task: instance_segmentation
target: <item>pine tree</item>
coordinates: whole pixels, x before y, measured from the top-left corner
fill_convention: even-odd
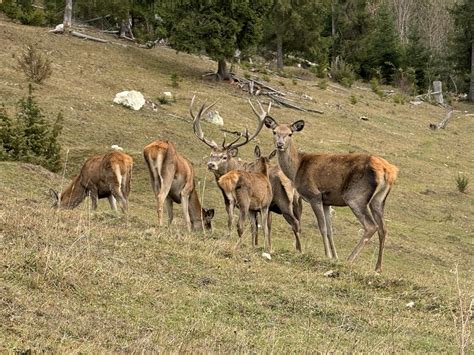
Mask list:
[[[474,102],[474,1],[470,0],[464,0],[464,1],[455,5],[452,11],[455,25],[455,31],[452,43],[452,54],[450,59],[455,63],[455,69],[461,77],[461,84],[460,89],[466,92],[469,91],[469,100]]]
[[[177,2],[171,2],[166,6],[165,25],[168,31],[168,41],[175,50],[191,53],[200,53],[204,51],[210,57],[218,62],[217,76],[222,79],[231,79],[228,71],[226,62],[232,59],[237,49],[243,52],[250,51],[258,42],[262,35],[262,19],[271,4],[271,0],[237,1],[213,0],[202,1],[185,0]]]

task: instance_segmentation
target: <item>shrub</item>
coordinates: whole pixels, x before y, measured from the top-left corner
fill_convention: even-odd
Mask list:
[[[332,79],[337,82],[346,87],[351,87],[355,80],[355,74],[353,70],[351,65],[347,63],[342,59],[339,56],[333,59],[331,63],[331,67],[330,71]]]
[[[323,79],[324,80],[320,80],[318,84],[318,87],[322,90],[326,90],[328,85],[327,80]]]
[[[406,69],[400,68],[396,71],[394,80],[395,84],[399,87],[402,92],[407,95],[412,95],[416,93],[416,73],[414,68],[410,67]]]
[[[381,98],[382,98],[385,96],[384,92],[380,89],[378,79],[374,77],[375,78],[372,78],[370,82],[372,91],[376,94]]]
[[[31,1],[24,1],[6,0],[2,3],[0,3],[0,11],[4,12],[8,17],[15,20],[19,20],[22,24],[36,26],[44,25],[45,21],[45,14],[43,9],[34,8]]]
[[[40,84],[46,79],[50,77],[52,73],[52,68],[50,59],[44,55],[33,45],[29,44],[25,48],[17,60],[17,69],[23,72],[29,81]]]
[[[0,109],[0,160],[5,160],[24,161],[40,165],[53,171],[58,171],[60,168],[60,146],[57,139],[62,130],[62,115],[58,114],[54,124],[50,124],[44,117],[35,101],[32,95],[32,88],[30,83],[28,97],[20,99],[15,121],[9,118],[4,108]]]
[[[466,193],[465,192],[469,183],[469,178],[466,176],[462,174],[458,173],[457,177],[455,179],[458,191],[462,193]]]
[[[175,88],[177,88],[179,87],[179,83],[183,80],[182,79],[177,73],[172,73],[170,76],[171,86]]]
[[[400,93],[396,93],[393,97],[393,101],[397,104],[405,104],[406,100],[406,96],[404,94]]]
[[[350,100],[351,104],[354,105],[358,102],[357,97],[355,95],[351,95]]]

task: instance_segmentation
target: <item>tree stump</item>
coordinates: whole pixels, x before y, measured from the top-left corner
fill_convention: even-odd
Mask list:
[[[433,95],[437,104],[444,105],[444,101],[442,91],[442,82],[440,81],[434,81],[433,84],[433,91],[434,89]]]

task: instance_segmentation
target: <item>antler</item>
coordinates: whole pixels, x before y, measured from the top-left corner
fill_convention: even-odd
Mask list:
[[[217,101],[212,104],[206,108],[204,103],[201,107],[196,116],[194,114],[192,110],[195,98],[195,95],[194,95],[191,102],[189,110],[190,114],[193,119],[193,130],[198,139],[205,143],[207,145],[212,148],[218,148],[218,145],[213,140],[209,140],[205,138],[200,124],[201,116],[205,113],[216,104]]]

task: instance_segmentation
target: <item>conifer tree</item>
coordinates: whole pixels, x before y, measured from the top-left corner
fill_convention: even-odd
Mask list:
[[[165,24],[168,31],[168,39],[171,46],[179,51],[191,53],[200,53],[204,52],[218,63],[217,77],[221,79],[229,79],[230,75],[227,68],[226,62],[232,59],[237,49],[243,52],[250,50],[257,44],[262,35],[262,19],[271,5],[271,0],[236,1],[214,0],[200,1],[185,0],[177,2],[170,2],[166,7]]]

